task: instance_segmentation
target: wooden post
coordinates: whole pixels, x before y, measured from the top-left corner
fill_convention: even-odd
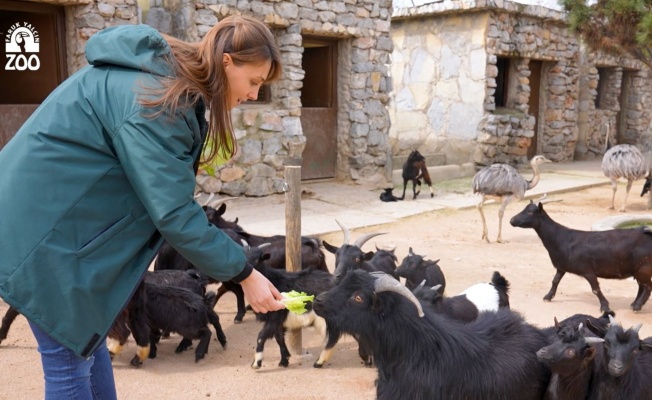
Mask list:
[[[285,212],[286,240],[286,271],[293,272],[301,271],[301,169],[300,165],[286,165],[284,169],[285,179],[287,186],[285,194],[285,201],[286,205]],[[301,329],[287,331],[288,346],[291,354],[298,355],[302,355],[302,340]]]

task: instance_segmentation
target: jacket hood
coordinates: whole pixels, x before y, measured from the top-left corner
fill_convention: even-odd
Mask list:
[[[109,64],[143,71],[162,76],[175,75],[170,63],[171,51],[170,47],[157,30],[147,25],[122,25],[107,28],[95,34],[88,40],[85,52],[89,64],[96,66]]]

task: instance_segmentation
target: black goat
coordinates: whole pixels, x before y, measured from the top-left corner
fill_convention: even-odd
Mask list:
[[[349,243],[351,235],[349,229],[336,220],[336,222],[342,230],[344,235],[343,244],[340,248],[323,241],[324,248],[335,255],[335,268],[333,275],[338,283],[345,275],[348,271],[362,269],[370,272],[377,271],[388,273],[398,279],[398,277],[395,272],[396,265],[392,258],[385,256],[380,256],[373,262],[374,252],[364,252],[360,249],[367,241],[373,237],[384,234],[385,233],[369,233],[360,237],[351,245]]]
[[[2,322],[0,326],[0,344],[7,336],[10,328],[15,319],[20,313],[13,307],[9,306],[3,318],[2,317]]]
[[[402,261],[400,265],[396,270],[396,275],[406,279],[406,285],[408,289],[413,290],[424,281],[424,285],[430,287],[440,285],[438,292],[443,295],[446,285],[445,277],[438,264],[439,260],[432,261],[425,259],[425,256],[415,254],[410,246],[408,254]]]
[[[233,240],[240,245],[243,239],[254,247],[264,243],[271,243],[266,250],[271,256],[265,259],[265,265],[274,268],[285,269],[285,236],[278,235],[266,237],[247,233],[238,223],[237,217],[234,221],[227,221],[222,217],[226,209],[226,203],[216,209],[210,206],[203,206],[209,222],[222,230]],[[301,237],[301,252],[302,268],[313,268],[328,271],[324,254],[320,249],[318,240],[310,237]],[[154,270],[165,270],[172,269],[187,270],[196,268],[165,241],[159,252],[154,266]],[[217,301],[227,292],[233,292],[236,297],[237,310],[233,323],[241,323],[246,312],[244,293],[240,285],[229,281],[221,282],[221,284],[217,291]],[[210,283],[219,283],[212,278],[208,277]],[[227,198],[220,201],[230,200]]]
[[[640,324],[626,330],[612,317],[610,326],[607,330],[597,328],[590,323],[586,324],[590,331],[604,339],[604,356],[592,383],[588,399],[607,400],[652,399],[652,382],[649,378],[652,368],[652,348],[647,341],[640,340],[638,333],[641,326]]]
[[[470,400],[541,399],[549,380],[549,372],[537,360],[535,352],[548,343],[546,338],[540,330],[524,322],[521,316],[505,308],[495,313],[482,313],[476,320],[466,324],[443,317],[426,308],[422,310],[421,304],[403,284],[384,274],[371,274],[360,270],[348,273],[341,283],[315,299],[313,307],[316,313],[342,332],[358,335],[367,340],[373,348],[374,361],[378,369],[377,396],[379,400],[409,399],[413,400],[440,399]]]
[[[421,178],[429,186],[431,194],[431,198],[434,197],[434,191],[429,173],[426,166],[425,159],[416,149],[409,154],[407,161],[403,165],[402,176],[404,183],[403,193],[401,199],[402,201],[405,197],[406,188],[409,181],[411,181],[413,185],[413,199],[416,199],[420,193],[421,183]],[[416,186],[419,186],[419,191],[416,190]]]
[[[206,313],[208,322],[215,328],[217,338],[224,349],[227,342],[218,317],[213,308],[215,304],[215,292],[206,293],[207,280],[195,270],[182,271],[178,270],[163,270],[161,271],[147,271],[141,284],[113,325],[108,335],[109,340],[108,347],[112,359],[120,353],[130,334],[134,336],[138,349],[130,364],[138,368],[147,357],[156,358],[156,344],[161,335],[162,330],[164,335],[172,331],[166,326],[186,324],[188,331],[193,330],[197,331],[204,329],[196,327],[196,318],[182,313],[184,305],[189,304],[193,305],[202,304],[198,311],[188,308],[191,314],[200,313]],[[165,323],[160,324],[150,318],[150,315],[160,314],[165,315],[169,310],[176,310],[170,312]],[[182,340],[177,352],[187,349],[191,344],[191,339],[198,338],[191,336]],[[196,296],[185,293],[176,293],[175,288],[185,289]],[[163,288],[172,288],[167,293]],[[158,302],[162,297],[164,302]],[[198,347],[198,352],[203,351]],[[205,307],[209,308],[204,312]]]
[[[384,202],[394,202],[403,200],[403,198],[397,197],[392,194],[393,188],[385,188],[383,192],[380,195],[380,200]]]
[[[472,286],[467,289],[459,295],[450,297],[445,297],[437,291],[438,285],[429,288],[425,285],[425,281],[414,289],[412,291],[415,296],[430,306],[435,312],[446,315],[454,319],[465,322],[469,322],[475,320],[478,316],[480,312],[489,311],[496,311],[501,308],[509,308],[509,282],[497,271],[493,274],[491,283],[479,283]]]
[[[204,358],[210,344],[211,332],[208,327],[209,323],[216,327],[218,338],[224,349],[226,345],[226,339],[221,329],[218,316],[213,310],[215,303],[215,293],[210,291],[203,297],[185,288],[145,283],[145,290],[147,298],[146,313],[150,328],[150,349],[149,358],[155,358],[157,354],[157,344],[160,337],[159,331],[175,332],[184,337],[175,350],[176,354],[182,352],[192,347],[192,340],[199,339],[199,343],[195,350],[195,363]]]
[[[545,395],[544,400],[573,400],[584,399],[588,397],[592,378],[602,360],[602,346],[591,346],[591,344],[603,343],[603,339],[591,336],[584,336],[581,323],[577,326],[559,324],[555,317],[555,326],[557,330],[557,338],[553,343],[538,350],[536,354],[538,359],[551,370],[552,376]]]
[[[549,301],[553,299],[560,281],[567,271],[583,277],[589,282],[593,293],[599,298],[601,311],[605,312],[609,311],[609,303],[601,292],[597,278],[618,279],[634,277],[639,285],[637,296],[631,306],[634,311],[640,310],[650,296],[652,289],[652,230],[646,227],[635,229],[618,229],[603,231],[583,231],[570,229],[552,220],[544,210],[543,205],[530,202],[525,209],[510,220],[512,226],[534,229],[545,247],[556,270],[549,293],[544,296],[544,300]]]

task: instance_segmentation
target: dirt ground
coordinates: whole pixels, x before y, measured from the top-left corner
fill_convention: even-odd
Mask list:
[[[273,341],[267,343],[262,370],[251,369],[257,332],[260,326],[249,312],[242,324],[234,325],[235,298],[229,293],[216,306],[228,339],[228,347],[224,351],[214,339],[206,358],[195,364],[192,351],[181,354],[173,353],[179,339],[175,336],[162,342],[156,360],[147,360],[139,370],[128,365],[135,349],[132,341],[113,362],[119,399],[194,399],[215,398],[224,399],[331,400],[362,400],[375,398],[375,369],[364,367],[357,355],[357,346],[350,337],[339,343],[330,362],[321,369],[311,368],[321,348],[322,339],[311,330],[303,330],[304,355],[291,357],[289,368],[278,367],[279,355],[278,347]],[[575,313],[599,314],[599,304],[586,281],[576,276],[565,275],[552,302],[541,300],[548,291],[555,271],[543,246],[534,230],[511,227],[508,220],[525,207],[526,201],[510,204],[505,214],[503,233],[506,244],[486,243],[480,240],[481,232],[480,218],[476,209],[437,211],[405,219],[397,223],[353,231],[353,240],[363,232],[380,231],[389,233],[370,240],[364,249],[373,249],[374,244],[381,246],[395,246],[399,262],[407,253],[409,248],[432,259],[438,259],[447,280],[446,295],[454,295],[475,283],[489,280],[494,270],[500,271],[511,283],[511,307],[524,315],[528,321],[539,326],[551,325],[555,316],[560,320]],[[0,376],[0,399],[37,399],[43,397],[43,384],[38,353],[25,319],[20,315],[0,348],[1,371]],[[618,213],[607,208],[611,193],[607,185],[581,191],[549,196],[545,209],[555,221],[572,228],[588,230],[593,222]],[[634,313],[629,307],[637,291],[637,285],[632,279],[622,280],[601,280],[601,288],[623,326],[627,327],[639,322],[643,323],[641,337],[652,335],[652,303],[648,303],[641,312]],[[629,214],[647,214],[646,201],[637,196],[641,185],[635,185],[630,198]],[[497,204],[485,206],[492,242],[497,234]],[[322,237],[339,246],[342,240],[341,232]],[[332,269],[334,258],[327,252],[328,265]],[[7,306],[0,300],[0,312],[4,316]]]

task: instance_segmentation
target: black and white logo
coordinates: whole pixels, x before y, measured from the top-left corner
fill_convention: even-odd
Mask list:
[[[40,60],[38,56],[40,41],[38,32],[29,22],[17,22],[11,26],[5,36],[5,51],[7,59],[5,70],[16,70],[21,71],[28,70],[35,71],[40,68]]]

